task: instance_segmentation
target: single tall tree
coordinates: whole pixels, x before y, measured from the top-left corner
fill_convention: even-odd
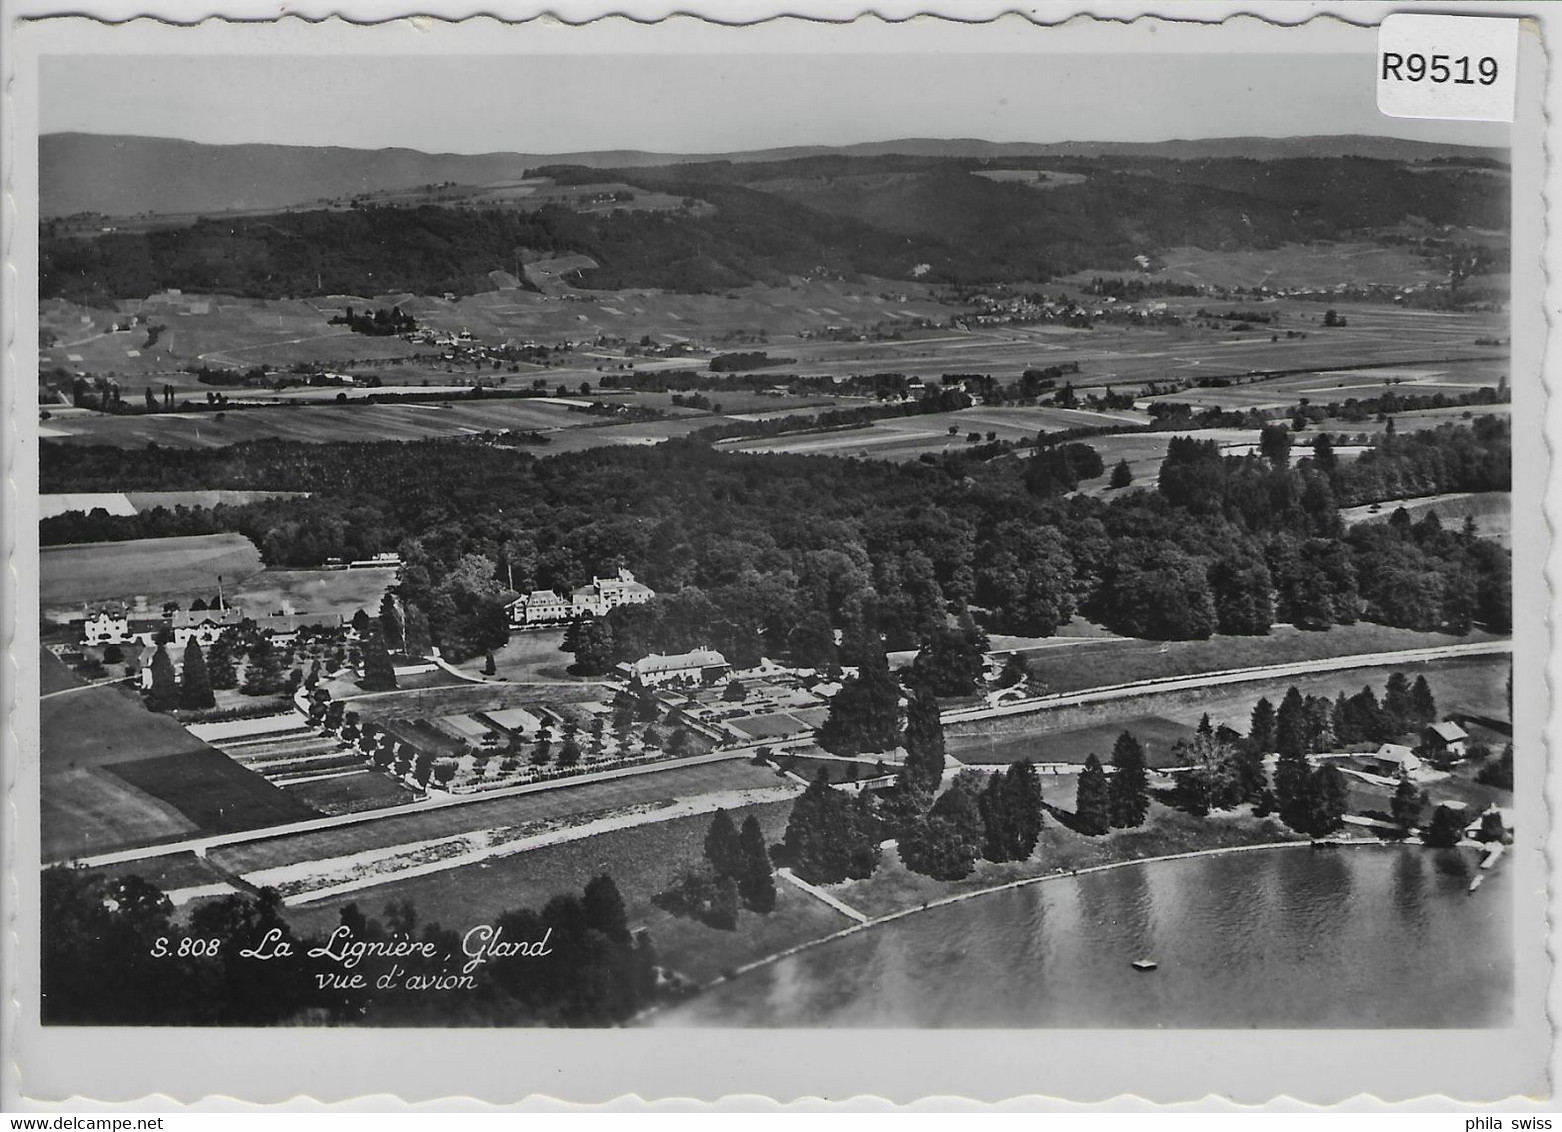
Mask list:
[[[1437,721],[1437,706],[1431,689],[1424,675],[1418,675],[1411,689],[1411,707],[1415,722],[1421,726]]]
[[[1388,677],[1381,706],[1390,726],[1397,732],[1403,732],[1414,724],[1414,711],[1411,684],[1403,672],[1394,672]]]
[[[600,932],[611,941],[622,944],[628,944],[631,938],[624,902],[619,891],[610,876],[602,874],[589,881],[584,889],[582,905],[585,927]]]
[[[1044,822],[1041,785],[1035,766],[1028,758],[1011,763],[1004,775],[1005,814],[1010,860],[1027,860],[1034,851]]]
[[[1309,818],[1306,832],[1316,837],[1333,832],[1341,827],[1348,804],[1348,793],[1344,776],[1338,768],[1329,763],[1315,771],[1309,786]]]
[[[375,691],[393,690],[398,686],[393,664],[385,645],[379,634],[372,629],[362,643],[363,666],[364,672],[362,685],[365,689]]]
[[[1299,832],[1306,832],[1310,821],[1310,798],[1311,772],[1305,755],[1300,750],[1292,752],[1282,752],[1277,763],[1274,787],[1279,815],[1287,826]]]
[[[1437,848],[1450,848],[1456,846],[1463,836],[1464,821],[1459,813],[1443,805],[1439,805],[1434,809],[1431,819],[1421,833],[1421,839],[1427,846]]]
[[[725,809],[716,809],[703,843],[704,855],[717,875],[739,878],[743,875],[744,854],[737,828]]]
[[[777,893],[772,865],[763,832],[756,817],[751,813],[745,818],[739,836],[742,859],[741,872],[737,879],[740,897],[745,907],[754,912],[764,914],[774,910],[777,900]]]
[[[1094,835],[1106,833],[1110,826],[1110,819],[1107,777],[1097,757],[1092,753],[1088,757],[1078,778],[1076,797],[1075,823],[1080,832]]]
[[[213,689],[232,689],[237,687],[238,683],[235,667],[232,638],[229,631],[224,630],[213,640],[207,660],[207,668],[209,683]]]
[[[154,653],[151,664],[151,681],[146,701],[148,707],[154,711],[164,712],[172,710],[179,705],[180,693],[178,681],[172,661],[168,654],[165,646],[158,646]]]
[[[382,636],[387,648],[399,651],[405,647],[405,621],[398,598],[388,589],[382,598],[379,610],[379,623]]]
[[[1398,826],[1402,836],[1408,836],[1419,824],[1426,799],[1421,790],[1413,783],[1407,779],[1399,783],[1391,800],[1391,814],[1394,824]]]
[[[1251,714],[1248,738],[1250,746],[1258,752],[1269,753],[1275,749],[1276,731],[1276,719],[1274,707],[1267,698],[1261,698],[1254,707]]]
[[[1281,755],[1301,755],[1307,751],[1308,742],[1305,701],[1296,687],[1292,686],[1288,690],[1277,713],[1275,747]]]
[[[899,691],[890,673],[882,647],[874,648],[878,638],[871,634],[863,638],[867,655],[862,657],[857,676],[846,678],[841,688],[830,700],[828,715],[816,736],[819,745],[832,753],[845,755],[889,750],[897,745],[899,738]]]
[[[198,709],[214,707],[215,701],[204,655],[197,639],[193,635],[187,642],[184,653],[179,693],[179,707],[187,709]]]
[[[1116,828],[1137,828],[1143,824],[1148,814],[1149,805],[1148,782],[1143,748],[1135,736],[1125,729],[1115,742],[1111,759],[1114,771],[1109,782],[1108,803],[1110,825]]]
[[[931,795],[939,788],[945,766],[945,743],[938,701],[928,689],[919,688],[912,694],[908,706],[904,740],[907,756],[899,776],[900,782],[915,790]]]

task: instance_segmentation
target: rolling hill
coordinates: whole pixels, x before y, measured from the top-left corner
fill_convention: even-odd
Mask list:
[[[975,139],[903,139],[841,147],[795,147],[709,155],[658,154],[631,150],[549,155],[517,153],[433,154],[403,148],[374,150],[257,144],[211,145],[167,138],[55,133],[40,137],[40,216],[48,218],[87,212],[116,216],[207,213],[294,207],[364,193],[443,183],[482,184],[518,178],[538,165],[576,165],[597,168],[637,168],[695,162],[770,162],[820,156],[871,157],[892,154],[927,157],[1019,158],[1128,156],[1190,159],[1244,157],[1265,160],[1304,157],[1370,156],[1408,162],[1452,157],[1505,160],[1506,152],[1375,137],[1225,138],[1149,143],[996,143]]]

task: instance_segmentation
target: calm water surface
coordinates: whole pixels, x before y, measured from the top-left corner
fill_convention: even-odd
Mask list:
[[[660,1026],[1065,1027],[1478,1027],[1509,1021],[1513,982],[1511,888],[1505,863],[1498,864],[1477,892],[1466,893],[1478,861],[1474,852],[1362,847],[1330,851],[1276,850],[1141,865],[1011,890],[928,911],[815,948],[754,971],[648,1020]],[[1128,965],[1139,957],[1155,959],[1160,969],[1142,974]]]

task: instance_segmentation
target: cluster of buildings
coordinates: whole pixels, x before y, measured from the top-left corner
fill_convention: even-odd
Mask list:
[[[515,628],[564,622],[583,615],[601,616],[620,605],[645,603],[655,596],[654,591],[636,580],[632,572],[620,568],[613,577],[596,578],[588,585],[577,588],[567,597],[554,590],[536,590],[518,598],[508,606],[510,625]]]
[[[343,619],[336,613],[284,614],[246,617],[242,609],[227,606],[203,610],[175,610],[161,614],[138,614],[119,604],[111,604],[89,613],[83,624],[83,646],[130,645],[155,646],[164,635],[173,649],[180,650],[193,638],[204,647],[212,644],[225,629],[237,627],[245,621],[251,622],[257,631],[279,642],[291,641],[303,627],[341,627]]]

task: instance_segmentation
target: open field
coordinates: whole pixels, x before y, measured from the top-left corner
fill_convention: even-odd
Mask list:
[[[1169,249],[1160,258],[1164,266],[1147,277],[1153,280],[1230,287],[1308,288],[1341,284],[1407,286],[1419,283],[1441,283],[1447,274],[1435,258],[1417,256],[1406,248],[1332,242],[1309,245],[1287,244],[1278,248],[1213,252],[1191,247]]]
[[[149,596],[161,600],[207,599],[216,592],[219,574],[227,587],[261,572],[260,552],[245,537],[235,534],[215,534],[45,547],[40,551],[40,606],[46,614],[80,617],[82,604]]]
[[[1082,764],[1088,755],[1095,754],[1104,765],[1109,763],[1112,746],[1123,731],[1131,731],[1145,747],[1147,764],[1151,768],[1174,765],[1169,754],[1175,741],[1193,736],[1195,728],[1161,716],[1146,714],[1064,730],[1013,734],[969,734],[949,737],[946,741],[947,752],[961,762],[974,765],[1010,763],[1028,757],[1034,762],[1060,762]],[[1141,707],[1141,701],[1134,700],[1135,708]]]
[[[488,828],[563,817],[666,799],[732,790],[769,787],[781,784],[773,769],[755,767],[742,760],[687,766],[601,782],[569,785],[528,794],[430,810],[392,814],[381,819],[321,831],[245,843],[212,850],[211,858],[236,873],[365,851]]]
[[[1405,650],[1498,639],[1478,630],[1463,638],[1359,622],[1351,626],[1338,625],[1325,632],[1304,632],[1288,625],[1275,625],[1267,637],[1238,637],[1216,636],[1204,641],[1154,641],[1125,638],[1111,638],[1074,645],[1056,653],[1046,649],[1025,650],[1035,679],[1047,693],[1058,693],[1167,676],[1185,675],[1369,653]]]
[[[112,515],[129,515],[161,508],[171,510],[178,508],[214,507],[220,504],[238,505],[262,499],[306,497],[308,493],[273,491],[208,490],[202,491],[99,492],[52,494],[39,494],[39,518],[46,518],[72,511],[87,513],[100,508]]]
[[[377,617],[380,602],[386,590],[396,583],[398,567],[369,567],[344,570],[267,569],[251,576],[230,591],[227,601],[253,615],[277,612],[333,612],[349,620],[359,608],[373,617]]]
[[[1479,389],[1495,389],[1510,376],[1507,361],[1468,360],[1437,362],[1295,374],[1217,388],[1190,388],[1148,399],[1190,403],[1200,407],[1277,409],[1291,406],[1305,400],[1317,405],[1380,396],[1391,391],[1402,396],[1429,396],[1441,393],[1450,398]],[[1366,362],[1372,355],[1364,350],[1361,360]]]
[[[168,716],[147,712],[134,692],[108,685],[44,699],[40,702],[42,851],[46,859],[84,855],[174,838],[181,834],[243,828],[312,816],[313,812],[199,740]],[[59,663],[45,654],[42,662],[45,668]]]

